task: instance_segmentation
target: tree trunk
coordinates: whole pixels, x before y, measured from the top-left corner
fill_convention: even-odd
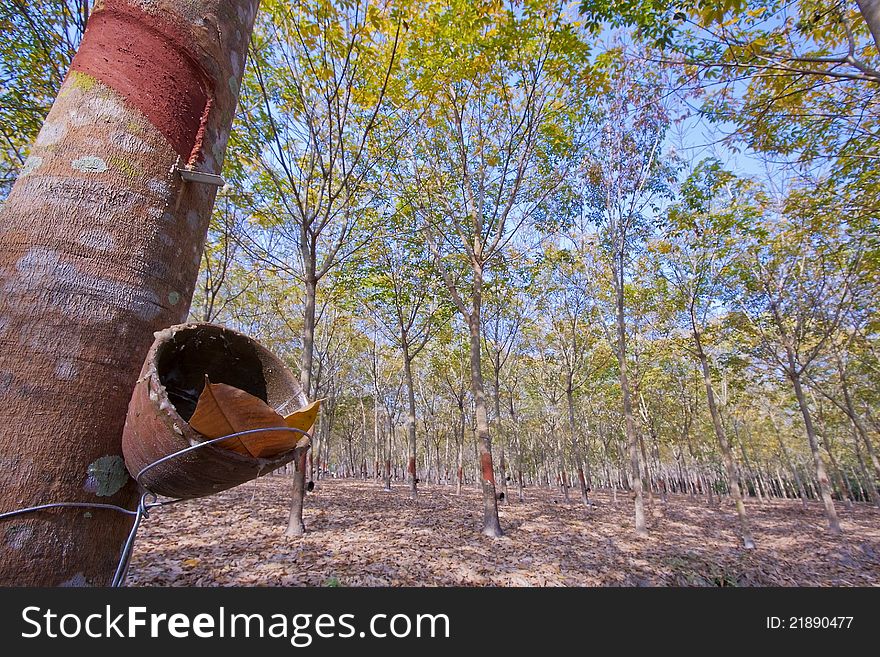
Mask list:
[[[860,448],[858,433],[853,424],[853,442],[856,455],[862,480],[864,482],[863,487],[867,488],[867,493],[873,505],[880,508],[880,493],[878,493],[877,487],[868,471]]]
[[[514,446],[516,453],[516,463],[517,481],[518,499],[519,503],[524,503],[524,480],[522,449],[519,434],[519,424],[514,403],[513,395],[509,395],[509,410],[513,428],[514,440]]]
[[[642,431],[637,431],[639,447],[641,453],[644,476],[643,480],[645,489],[647,493],[647,499],[649,508],[654,509],[654,502],[652,478],[649,468],[649,461],[646,450]]]
[[[448,486],[450,484],[449,475],[449,432],[445,432],[445,440],[444,463],[443,461],[444,469],[443,482],[444,486]],[[439,462],[438,467],[439,469]],[[439,472],[438,475],[439,478]]]
[[[637,536],[644,537],[648,535],[645,517],[642,484],[639,459],[639,449],[633,414],[631,392],[629,384],[626,356],[626,333],[624,295],[622,276],[619,267],[615,267],[614,273],[616,292],[616,310],[617,354],[619,369],[619,380],[622,393],[626,435],[630,459],[634,508],[635,531]]]
[[[493,363],[495,375],[493,392],[494,412],[496,424],[496,428],[500,446],[499,468],[501,477],[501,492],[504,504],[506,505],[510,504],[507,483],[507,470],[505,456],[503,425],[500,408],[500,399],[499,382],[500,364]]]
[[[285,531],[285,535],[291,537],[300,537],[305,533],[305,529],[302,511],[305,493],[307,458],[308,450],[303,450],[294,460],[294,469],[292,481],[292,504],[289,513],[288,525]]]
[[[392,483],[392,465],[391,461],[392,457],[393,441],[394,427],[390,412],[387,413],[388,420],[387,433],[388,431],[387,439],[384,444],[385,467],[384,482],[384,491],[392,491],[391,481]]]
[[[408,445],[408,474],[410,486],[410,495],[413,500],[417,499],[417,482],[416,469],[417,447],[416,416],[416,406],[412,368],[412,362],[407,341],[403,337],[402,346],[404,361],[405,381],[407,396],[407,423]]]
[[[713,428],[721,450],[727,476],[729,488],[735,504],[740,526],[740,533],[745,549],[755,549],[756,545],[751,535],[749,524],[741,491],[729,443],[721,421],[720,413],[717,406],[711,379],[711,373],[707,358],[702,343],[700,333],[694,320],[692,327],[695,346],[700,362]]]
[[[880,0],[857,0],[857,4],[860,12],[873,38],[877,50],[880,51]]]
[[[861,417],[856,413],[853,401],[851,396],[844,366],[840,358],[838,358],[838,369],[841,382],[840,386],[844,396],[847,413],[856,429],[859,437],[861,437],[865,445],[877,479],[880,480],[880,464],[869,435],[868,429],[865,425]]]
[[[501,494],[505,505],[509,504],[508,488],[507,483],[507,471],[504,447],[502,443],[500,450],[499,468],[501,477]]]
[[[843,497],[844,504],[847,509],[852,509],[852,492],[845,474],[840,468],[834,455],[832,450],[832,446],[827,436],[823,441],[823,445],[828,456],[831,467],[831,471],[832,479],[836,482],[836,486],[840,497]]]
[[[793,474],[801,501],[803,509],[807,510],[807,492],[803,482],[798,471],[792,462],[782,439],[777,423],[771,413],[770,418],[779,446],[788,468]]]
[[[462,434],[458,443],[458,450],[457,448],[458,456],[457,461],[456,494],[460,496],[462,492],[463,482],[463,451],[464,433],[462,430]]]
[[[312,401],[312,371],[314,352],[314,340],[316,309],[316,303],[317,281],[314,276],[314,258],[307,257],[307,240],[303,240],[302,248],[304,252],[304,260],[307,271],[305,278],[304,317],[302,338],[301,367],[301,384],[308,400]],[[306,479],[304,470],[301,477],[295,468],[294,472],[293,487],[288,526],[285,533],[289,536],[301,536],[304,530],[304,526],[302,518]]]
[[[819,491],[831,533],[836,535],[842,533],[839,521],[834,505],[824,463],[819,450],[818,442],[811,416],[802,387],[799,374],[794,368],[793,362],[788,371],[803,418],[810,448],[814,461]]]
[[[55,502],[109,503],[132,508],[139,492],[127,474],[121,454],[121,435],[132,390],[155,331],[186,320],[217,187],[183,180],[176,167],[187,165],[205,173],[220,174],[258,0],[237,3],[156,1],[145,11],[139,1],[109,0],[96,6],[76,57],[20,175],[0,211],[0,449],[4,464],[0,477],[0,511]],[[94,510],[90,521],[80,511],[26,514],[6,521],[0,556],[0,585],[107,585],[111,580],[132,518],[109,510]]]
[[[551,437],[555,439],[555,443],[558,461],[557,463],[558,467],[558,482],[565,501],[570,503],[569,487],[567,475],[567,467],[562,436],[557,432],[554,419],[553,423],[550,428]]]
[[[483,534],[490,537],[499,537],[503,535],[499,522],[494,471],[491,450],[491,442],[483,378],[481,369],[480,300],[479,293],[475,293],[472,311],[468,319],[470,339],[470,355],[471,381],[475,407],[476,435],[479,452],[479,467],[483,498]]]
[[[788,492],[785,485],[778,466],[775,471],[776,477],[776,481],[778,488],[780,492],[780,498],[787,500],[789,497]]]
[[[577,473],[582,502],[587,509],[589,509],[589,498],[586,479],[584,475],[583,466],[579,448],[579,442],[577,438],[577,431],[575,419],[572,378],[569,373],[566,389],[566,394],[568,417],[568,424],[571,443],[576,462]]]

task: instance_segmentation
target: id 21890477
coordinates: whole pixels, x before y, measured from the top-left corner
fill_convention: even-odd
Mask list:
[[[854,617],[850,616],[792,616],[788,617],[770,616],[766,616],[766,629],[822,629],[826,630],[831,629],[850,629],[853,623]]]

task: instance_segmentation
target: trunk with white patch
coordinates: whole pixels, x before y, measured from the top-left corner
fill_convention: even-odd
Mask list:
[[[53,502],[109,503],[134,508],[138,489],[125,470],[121,453],[121,437],[129,398],[155,331],[185,320],[195,284],[216,187],[182,179],[178,166],[219,175],[226,147],[258,0],[227,3],[214,0],[135,2],[108,0],[96,7],[70,71],[0,215],[0,454],[0,511]],[[18,516],[4,521],[0,557],[0,583],[23,585],[107,585],[113,576],[131,517],[112,511],[63,509]]]

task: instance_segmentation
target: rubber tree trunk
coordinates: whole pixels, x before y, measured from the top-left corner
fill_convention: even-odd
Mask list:
[[[870,438],[868,429],[859,415],[856,413],[854,404],[850,392],[846,374],[846,370],[840,358],[837,360],[840,379],[840,386],[844,396],[847,414],[853,423],[867,450],[870,459],[874,469],[875,476],[880,480],[880,461],[877,457]],[[876,492],[876,485],[874,489]]]
[[[632,398],[628,375],[627,360],[624,291],[621,273],[621,267],[615,267],[614,275],[616,291],[616,310],[617,354],[619,369],[619,378],[622,394],[626,436],[632,474],[632,485],[634,508],[634,518],[636,536],[644,537],[648,535],[644,510],[643,490],[640,469],[638,440],[633,415]]]
[[[867,25],[878,50],[880,50],[880,0],[857,0],[857,5],[861,14]]]
[[[293,485],[294,494],[296,497],[296,491],[300,491],[304,494],[306,482],[307,454],[308,450],[302,450],[294,460]],[[302,498],[300,498],[299,512],[296,514],[296,507],[292,506],[289,512],[288,524],[285,533],[288,536],[294,537],[303,535],[305,531],[302,515]]]
[[[507,466],[505,458],[505,453],[503,443],[500,449],[499,466],[501,478],[501,496],[505,505],[509,504],[509,498],[507,482],[508,475],[507,472]]]
[[[524,480],[522,449],[520,438],[519,423],[515,407],[513,395],[511,394],[508,399],[509,403],[509,411],[513,429],[514,441],[514,447],[516,454],[516,469],[517,479],[518,501],[524,503]]]
[[[823,460],[819,448],[818,441],[805,395],[802,388],[800,377],[792,364],[789,370],[789,377],[793,385],[795,393],[804,422],[810,448],[814,461],[818,485],[819,496],[823,504],[830,532],[836,535],[842,532],[832,497],[830,485]]]
[[[217,187],[183,180],[177,166],[219,175],[233,118],[258,0],[230,3],[217,0],[157,0],[150,3],[107,0],[94,9],[77,55],[0,215],[0,511],[53,502],[90,502],[134,506],[137,490],[126,472],[121,454],[121,434],[132,389],[155,331],[186,319]],[[0,583],[23,585],[107,585],[112,578],[131,517],[112,511],[79,509],[30,514],[4,521],[0,546]]]
[[[770,414],[770,419],[782,454],[789,470],[794,477],[803,509],[807,510],[807,493],[804,484],[796,467],[792,461],[783,441],[780,431],[774,417]]]
[[[387,439],[384,445],[385,466],[384,475],[384,482],[383,491],[392,491],[392,465],[391,461],[392,457],[394,432],[395,428],[391,416],[390,412],[388,412]]]
[[[508,475],[505,454],[503,424],[500,407],[500,365],[497,361],[493,363],[494,373],[494,385],[493,392],[494,414],[496,425],[496,429],[500,445],[499,467],[501,478],[501,494],[505,505],[510,504],[507,482]]]
[[[643,470],[644,474],[643,479],[643,485],[647,493],[648,506],[653,509],[654,507],[654,502],[652,478],[649,466],[649,461],[645,446],[643,432],[637,432]]]
[[[740,526],[740,534],[743,545],[746,549],[755,549],[756,545],[751,533],[741,490],[728,439],[722,424],[720,413],[716,402],[711,379],[711,373],[707,357],[703,348],[700,332],[694,321],[693,330],[693,337],[702,372],[713,428],[720,447],[731,495],[734,501]]]
[[[877,487],[868,471],[860,447],[859,436],[854,425],[853,428],[853,441],[854,451],[856,455],[863,484],[872,504],[880,509],[880,493],[878,493]]]
[[[570,502],[569,483],[568,485],[566,456],[561,432],[557,432],[554,419],[554,424],[551,425],[550,430],[551,437],[555,439],[555,444],[557,455],[557,460],[559,484],[564,499],[566,503]]]
[[[456,494],[460,496],[462,492],[463,482],[463,453],[464,431],[464,421],[462,418],[462,425],[461,432],[457,446],[457,464],[456,487]]]
[[[572,379],[570,372],[567,379],[566,394],[568,421],[569,435],[575,460],[582,503],[588,510],[590,505],[586,480],[584,473],[576,426],[574,402]]]
[[[840,467],[833,453],[832,446],[827,435],[823,441],[823,446],[827,454],[831,468],[832,479],[835,481],[839,496],[843,498],[844,505],[848,509],[852,509],[852,492],[847,477]]]
[[[306,267],[304,302],[304,318],[302,338],[302,348],[300,365],[301,371],[301,385],[308,399],[312,401],[312,375],[314,351],[314,337],[315,333],[317,281],[314,275],[314,259],[308,259],[308,240],[301,236],[301,241]],[[304,534],[303,508],[306,491],[306,482],[305,469],[294,469],[291,500],[288,525],[285,534],[289,536],[300,536]]]
[[[474,302],[471,314],[468,318],[470,341],[470,358],[472,391],[474,398],[477,446],[479,451],[479,469],[483,500],[483,534],[490,537],[499,537],[503,535],[498,514],[496,491],[486,400],[481,364],[480,303],[478,297]]]
[[[405,376],[405,383],[407,395],[407,415],[406,420],[408,440],[408,463],[407,470],[410,486],[410,495],[413,500],[417,499],[417,482],[416,469],[417,447],[416,416],[416,406],[412,366],[412,358],[410,354],[408,345],[404,338],[403,347],[403,352]]]

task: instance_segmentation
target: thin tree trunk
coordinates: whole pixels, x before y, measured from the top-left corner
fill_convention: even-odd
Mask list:
[[[823,446],[828,456],[831,467],[831,474],[840,497],[843,497],[844,504],[847,509],[852,509],[852,492],[850,488],[849,483],[845,475],[839,466],[836,459],[833,454],[828,438],[823,439]]]
[[[615,266],[614,276],[616,291],[616,318],[617,340],[617,354],[619,370],[619,380],[622,393],[626,435],[629,452],[632,481],[635,532],[637,536],[644,537],[648,535],[644,510],[643,491],[639,459],[639,449],[633,414],[631,393],[628,375],[627,358],[624,292],[621,267]]]
[[[387,439],[384,445],[385,466],[384,483],[383,491],[392,491],[392,455],[393,447],[394,427],[390,411],[387,414],[388,423],[387,430]]]
[[[109,503],[133,509],[139,491],[125,470],[120,443],[128,402],[155,331],[186,320],[217,187],[183,180],[177,168],[188,165],[205,173],[220,174],[258,1],[244,0],[234,6],[219,2],[158,0],[145,10],[139,1],[109,0],[96,6],[76,57],[24,166],[0,211],[0,444],[5,466],[0,473],[0,511],[55,502]],[[82,510],[64,509],[49,513],[32,513],[2,522],[5,539],[0,542],[0,585],[108,585],[114,573],[132,517],[110,511],[94,510],[92,520],[84,519]],[[213,29],[196,27],[195,19]]]
[[[307,451],[303,450],[294,461],[294,469],[292,481],[294,501],[298,499],[299,506],[292,505],[289,512],[288,524],[284,535],[291,537],[297,537],[302,536],[305,532],[302,510],[303,497],[305,492],[307,459]]]
[[[450,482],[449,477],[449,432],[445,432],[445,441],[444,464],[444,476],[443,480],[444,486],[448,486]]]
[[[869,497],[874,506],[880,508],[880,492],[878,492],[877,487],[869,473],[860,448],[858,432],[853,424],[853,439],[854,447],[857,458],[860,473]]]
[[[503,535],[499,520],[494,472],[491,450],[491,443],[484,385],[481,367],[482,348],[480,330],[480,302],[479,293],[475,292],[472,311],[468,319],[470,338],[470,355],[471,381],[474,400],[477,444],[479,449],[479,467],[483,496],[483,534],[490,537],[499,537]]]
[[[561,436],[556,430],[555,423],[550,428],[552,438],[555,437],[555,444],[557,453],[558,477],[558,481],[561,491],[566,502],[570,502],[569,488],[566,470],[567,470],[564,447]]]
[[[456,494],[460,496],[462,492],[463,482],[463,454],[466,424],[466,420],[464,410],[463,400],[459,399],[459,414],[460,420],[459,435],[459,439],[457,443],[457,485]]]
[[[314,277],[314,259],[307,255],[303,257],[307,268],[305,280],[304,317],[302,340],[301,365],[301,384],[308,399],[312,401],[312,372],[314,353],[314,339],[316,308],[317,281]],[[292,492],[288,524],[285,534],[293,537],[303,535],[305,529],[303,519],[303,510],[306,482],[305,469],[294,469],[294,475],[292,483]],[[303,245],[304,254],[307,248],[304,240]]]
[[[524,503],[524,475],[523,468],[522,449],[519,434],[519,424],[514,404],[513,394],[509,398],[509,410],[513,428],[514,442],[516,453],[517,484],[518,494],[518,499],[519,503]]]
[[[505,459],[504,438],[503,425],[500,408],[500,400],[499,379],[500,365],[497,363],[493,363],[495,376],[493,394],[494,410],[494,414],[496,422],[496,429],[500,447],[499,463],[499,467],[501,478],[501,495],[506,506],[510,503],[508,492],[506,460]]]
[[[875,473],[876,478],[880,481],[880,461],[877,456],[872,443],[870,439],[868,430],[860,416],[856,413],[850,392],[845,369],[840,357],[837,362],[840,379],[840,386],[844,396],[847,413],[856,429],[858,434],[862,439],[865,445]],[[880,1],[878,1],[878,7],[880,7]]]
[[[573,452],[576,462],[577,473],[582,502],[588,510],[590,506],[586,480],[584,472],[579,447],[579,442],[577,438],[577,431],[575,419],[575,415],[572,380],[571,374],[569,374],[566,389],[566,397],[567,405],[569,434]]]
[[[692,314],[692,325],[694,342],[701,367],[706,394],[714,431],[720,447],[728,481],[728,485],[735,504],[740,526],[740,535],[745,549],[755,549],[756,545],[751,535],[748,519],[729,443],[721,419],[720,413],[716,403],[709,364],[702,343],[700,332],[697,328],[695,319]]]
[[[409,353],[409,348],[405,338],[403,338],[403,349],[405,380],[407,395],[407,421],[408,443],[408,472],[410,487],[410,495],[413,500],[417,499],[417,487],[416,464],[417,450],[416,415],[416,407],[412,366],[412,359]]]
[[[774,417],[770,414],[770,419],[776,435],[779,446],[788,468],[793,474],[801,501],[803,509],[807,510],[807,492],[799,473],[792,461],[782,439],[778,426]]]
[[[877,50],[880,51],[880,0],[857,0],[857,5],[862,16],[873,38]]]
[[[780,497],[787,500],[789,497],[788,492],[784,483],[778,466],[777,467],[775,472],[776,476],[776,480],[780,493]]]
[[[834,505],[824,463],[819,450],[818,442],[808,405],[802,387],[799,374],[794,368],[794,364],[792,361],[788,371],[803,418],[810,448],[814,461],[819,491],[831,533],[836,535],[841,533],[840,523]]]
[[[374,473],[373,471],[374,478],[377,482],[381,478],[380,469],[380,453],[381,435],[381,431],[379,423],[378,396],[375,397],[374,404]]]

